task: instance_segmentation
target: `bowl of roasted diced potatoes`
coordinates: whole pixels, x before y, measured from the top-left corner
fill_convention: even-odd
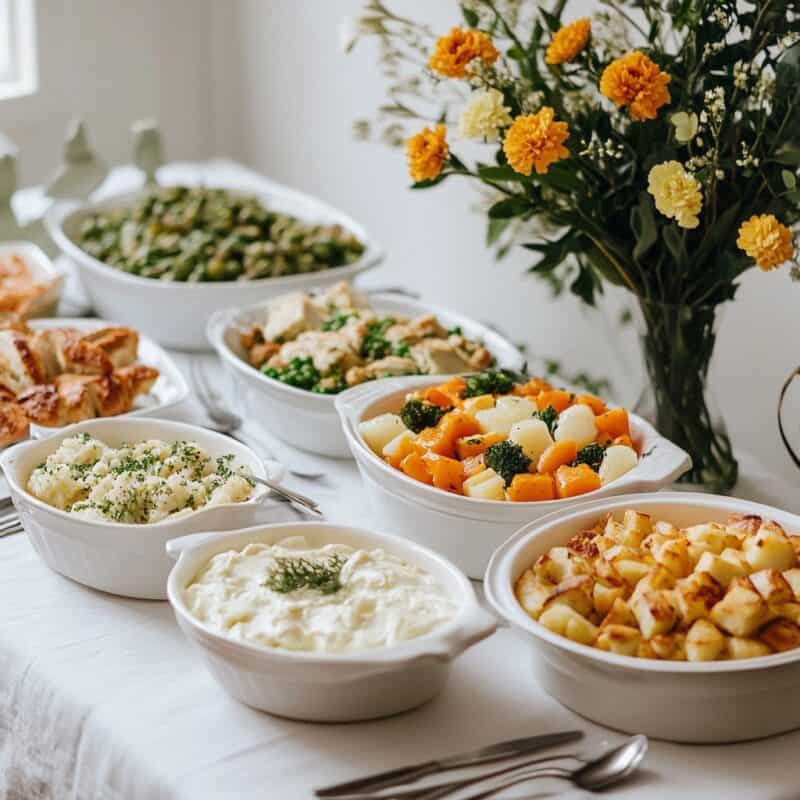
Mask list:
[[[564,513],[552,514],[526,525],[497,550],[488,568],[485,583],[489,603],[533,645],[536,678],[543,687],[566,706],[591,719],[614,728],[675,741],[726,742],[767,736],[800,727],[800,517],[778,509],[733,498],[666,491],[589,501]]]
[[[357,387],[337,396],[336,403],[349,445],[358,464],[376,510],[401,534],[425,543],[454,559],[471,577],[481,577],[493,550],[521,525],[558,508],[567,508],[583,498],[662,488],[687,469],[691,461],[684,452],[658,434],[647,422],[621,408],[612,408],[595,395],[558,387],[540,378],[528,378],[506,370],[492,369],[470,375],[396,378]]]

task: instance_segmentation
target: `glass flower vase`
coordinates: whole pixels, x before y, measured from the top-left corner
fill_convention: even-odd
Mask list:
[[[652,423],[660,433],[690,454],[694,466],[678,480],[687,489],[720,493],[728,493],[737,481],[738,467],[723,419],[717,408],[708,380],[709,367],[715,346],[718,305],[671,305],[639,298],[638,320],[639,336],[644,363],[645,385],[635,408],[636,412]]]

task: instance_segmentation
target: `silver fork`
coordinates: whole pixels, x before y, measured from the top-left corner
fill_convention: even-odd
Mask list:
[[[10,535],[22,532],[23,528],[18,515],[14,507],[10,498],[4,498],[0,503],[0,512],[10,508],[8,512],[0,515],[0,538]]]
[[[243,420],[240,416],[224,407],[221,402],[218,394],[208,380],[203,367],[196,359],[191,359],[190,364],[191,377],[198,400],[203,407],[208,417],[212,422],[216,431],[235,439],[246,445],[249,444],[240,437],[239,432],[243,425]],[[322,472],[299,468],[295,465],[284,464],[288,471],[299,477],[312,480],[324,477]]]

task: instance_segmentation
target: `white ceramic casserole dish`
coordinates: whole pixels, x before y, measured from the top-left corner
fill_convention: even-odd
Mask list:
[[[149,418],[123,417],[87,421],[67,428],[52,436],[11,447],[0,454],[0,463],[7,479],[15,507],[35,549],[51,569],[82,584],[114,594],[144,599],[166,599],[166,579],[172,564],[164,550],[166,541],[179,536],[200,531],[239,528],[257,522],[256,512],[269,502],[267,489],[257,485],[251,498],[244,502],[203,508],[183,517],[146,525],[122,524],[83,519],[51,506],[31,495],[26,488],[31,471],[58,448],[64,439],[77,433],[85,432],[113,446],[154,438],[166,441],[187,440],[196,441],[213,457],[231,453],[235,455],[234,464],[247,466],[254,475],[280,480],[280,466],[271,462],[267,468],[251,449],[230,438],[193,425]]]
[[[150,392],[135,399],[132,410],[117,417],[144,416],[157,416],[165,410],[173,408],[185,400],[189,393],[188,384],[172,358],[158,345],[148,337],[140,334],[139,339],[137,363],[158,369],[159,376]],[[82,318],[63,318],[39,319],[29,321],[29,327],[35,331],[56,328],[74,328],[86,333],[117,324],[102,320]],[[31,424],[31,437],[38,438],[47,436],[64,429],[47,427]]]
[[[355,387],[337,396],[336,404],[347,441],[358,465],[366,487],[366,492],[375,512],[387,528],[426,545],[450,558],[472,578],[481,579],[494,550],[522,525],[557,510],[566,510],[587,499],[625,493],[657,490],[670,484],[690,466],[690,458],[685,452],[663,437],[648,423],[636,415],[628,415],[632,438],[639,452],[647,454],[634,469],[593,493],[574,498],[535,502],[507,502],[476,499],[448,493],[415,480],[389,465],[366,445],[359,432],[359,423],[383,413],[396,412],[401,408],[407,393],[446,381],[448,376],[389,378]]]
[[[266,299],[294,290],[305,290],[313,286],[327,286],[344,279],[352,279],[361,272],[376,266],[383,260],[384,253],[358,224],[348,216],[312,197],[285,187],[267,191],[241,190],[236,186],[213,185],[235,194],[257,197],[268,209],[292,215],[305,222],[343,225],[365,244],[365,251],[357,261],[348,265],[305,274],[245,281],[194,283],[143,278],[106,265],[84,251],[76,242],[81,223],[90,213],[131,205],[141,192],[120,194],[92,204],[57,203],[48,212],[44,219],[49,233],[62,252],[76,265],[83,285],[98,315],[135,327],[167,347],[197,351],[209,349],[204,329],[209,316],[216,310],[252,303],[256,299]]]
[[[723,521],[733,513],[752,514],[775,520],[790,533],[800,533],[800,517],[768,506],[728,497],[666,491],[585,502],[565,513],[555,513],[524,526],[495,552],[485,575],[486,595],[493,608],[519,632],[533,651],[535,679],[540,686],[566,706],[587,718],[616,729],[679,742],[712,743],[732,742],[768,736],[800,727],[800,649],[753,659],[690,663],[643,659],[612,654],[573,642],[552,632],[528,616],[514,597],[514,585],[519,576],[542,554],[588,527],[606,513],[631,508],[682,527],[708,521]]]
[[[52,316],[56,314],[65,279],[64,271],[58,268],[39,246],[31,242],[25,241],[9,241],[0,243],[0,259],[13,255],[17,255],[21,257],[29,268],[32,275],[38,282],[50,284],[45,292],[35,299],[24,316],[29,319],[34,318]]]
[[[471,584],[453,564],[429,550],[399,538],[380,533],[326,523],[297,522],[261,526],[235,532],[192,536],[168,542],[167,549],[178,560],[168,579],[168,595],[178,622],[186,637],[198,647],[212,675],[230,695],[246,705],[281,716],[317,722],[341,722],[377,718],[411,709],[433,698],[444,685],[452,660],[468,647],[490,635],[496,628],[496,618],[480,606]],[[201,624],[188,610],[183,599],[184,590],[214,555],[232,549],[240,550],[250,543],[273,543],[298,534],[305,536],[314,547],[333,542],[360,548],[380,548],[422,568],[435,577],[459,607],[456,617],[426,635],[392,647],[339,654],[325,654],[260,647],[230,639]]]
[[[317,394],[293,387],[266,376],[248,364],[239,340],[240,331],[258,320],[263,320],[263,304],[237,309],[230,309],[213,314],[207,326],[208,339],[242,390],[236,395],[244,398],[248,420],[258,420],[275,435],[301,449],[328,456],[348,457],[350,453],[335,406],[335,396]],[[518,348],[501,335],[482,324],[442,308],[389,293],[369,294],[370,305],[380,315],[397,315],[411,318],[433,313],[446,328],[460,327],[466,337],[482,342],[497,359],[498,366],[521,371],[526,361]]]

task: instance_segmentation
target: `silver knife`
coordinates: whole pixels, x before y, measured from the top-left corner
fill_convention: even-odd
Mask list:
[[[372,792],[399,785],[416,782],[422,778],[438,772],[477,765],[526,754],[542,749],[576,740],[582,737],[582,730],[568,731],[522,738],[506,741],[461,754],[386,771],[359,779],[316,790],[314,795],[319,798],[331,798],[340,796]]]

